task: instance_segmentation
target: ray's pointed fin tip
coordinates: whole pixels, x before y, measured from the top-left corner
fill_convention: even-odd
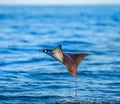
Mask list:
[[[85,56],[84,57],[92,54],[86,53],[81,53]]]
[[[86,53],[82,56],[85,57],[86,57],[92,54]]]
[[[61,44],[56,47],[58,47],[62,48],[62,45]]]

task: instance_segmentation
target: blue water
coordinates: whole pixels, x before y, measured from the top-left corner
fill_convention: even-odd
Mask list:
[[[108,103],[112,104],[116,103],[120,103],[120,5],[113,5],[99,6],[94,6],[0,6],[0,104],[47,104],[54,103],[58,104],[93,103],[93,102],[100,103]],[[91,54],[83,60],[78,69],[77,79],[78,81],[78,95],[75,99],[75,80],[68,72],[65,66],[49,56],[41,52],[41,49],[52,49],[61,43],[64,52],[77,52],[83,53],[83,52]]]

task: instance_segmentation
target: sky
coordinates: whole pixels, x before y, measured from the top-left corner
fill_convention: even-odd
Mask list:
[[[67,5],[71,4],[69,5],[74,4],[79,4],[77,5],[82,4],[80,5],[85,4],[120,4],[120,0],[0,0],[0,4],[5,4],[9,5],[10,4],[14,5],[19,4],[17,5],[21,4],[19,5],[23,4],[27,4],[28,6],[28,4],[33,5],[56,5],[54,4],[60,5],[69,4]]]

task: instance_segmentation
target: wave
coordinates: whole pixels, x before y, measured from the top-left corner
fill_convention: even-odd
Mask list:
[[[25,103],[30,104],[119,104],[120,102],[120,101],[115,100],[111,100],[103,99],[105,100],[97,99],[82,99],[78,100],[75,98],[70,96],[64,97],[66,96],[0,96],[0,99],[1,103],[17,104],[25,104],[23,103],[27,104]]]

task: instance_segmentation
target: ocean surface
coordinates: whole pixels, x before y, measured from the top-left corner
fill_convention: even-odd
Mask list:
[[[0,6],[0,104],[93,104],[91,103],[98,104],[120,104],[120,5],[98,5],[94,6]],[[76,84],[75,83],[75,78],[69,74],[65,66],[57,61],[51,57],[43,53],[40,49],[52,49],[61,44],[62,45],[62,49],[64,52],[79,53],[88,53],[92,55],[85,57],[78,68],[78,72],[77,76],[78,86],[77,97],[75,97]]]

